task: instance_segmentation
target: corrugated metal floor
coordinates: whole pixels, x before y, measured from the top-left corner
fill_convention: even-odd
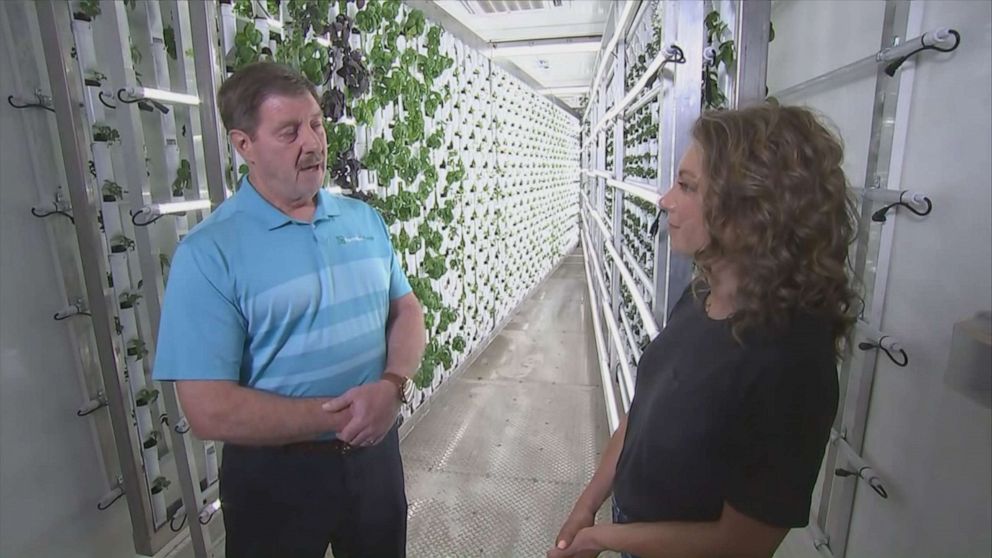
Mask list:
[[[454,379],[432,401],[430,410],[402,443],[410,508],[408,546],[410,558],[487,556],[514,557],[544,556],[576,498],[593,473],[608,436],[581,255],[572,255],[522,304],[510,322],[472,366]],[[599,516],[608,522],[605,505]]]

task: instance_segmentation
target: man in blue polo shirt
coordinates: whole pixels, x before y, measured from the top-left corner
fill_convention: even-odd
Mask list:
[[[410,396],[410,378],[419,367],[426,339],[422,311],[391,246],[388,230],[380,216],[366,204],[321,190],[326,170],[327,142],[316,90],[303,76],[286,66],[265,62],[243,67],[223,84],[218,95],[221,115],[231,141],[250,168],[237,193],[222,204],[184,239],[174,255],[164,302],[154,372],[155,379],[175,381],[181,404],[195,436],[225,442],[220,477],[227,557],[323,557],[329,544],[337,557],[404,557],[407,508],[396,421],[400,405]]]

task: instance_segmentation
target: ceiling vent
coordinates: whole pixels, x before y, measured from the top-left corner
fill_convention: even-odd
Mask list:
[[[493,15],[538,10],[562,6],[564,0],[461,0],[461,3],[470,14],[477,15]]]

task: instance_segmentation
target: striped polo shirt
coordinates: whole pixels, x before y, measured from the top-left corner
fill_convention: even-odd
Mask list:
[[[267,202],[245,178],[237,192],[190,232],[177,248],[169,271],[153,372],[155,380],[233,380],[244,386],[287,396],[338,396],[352,387],[380,379],[386,361],[386,325],[391,301],[407,294],[412,290],[391,246],[389,231],[377,211],[360,201],[319,191],[313,222],[295,221]]]

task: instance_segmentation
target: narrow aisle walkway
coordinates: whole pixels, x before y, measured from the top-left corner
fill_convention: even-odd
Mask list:
[[[410,509],[408,552],[410,558],[487,556],[510,557],[543,557],[578,495],[594,471],[608,436],[582,257],[580,252],[567,256],[561,266],[519,308],[508,325],[470,368],[451,380],[433,402],[429,412],[402,443]],[[608,521],[605,506],[600,518]]]

